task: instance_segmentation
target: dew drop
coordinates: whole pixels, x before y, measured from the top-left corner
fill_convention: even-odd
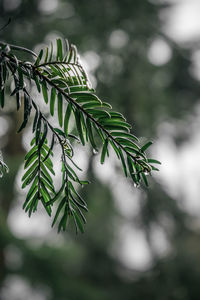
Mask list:
[[[139,188],[140,184],[139,186],[139,183],[134,183],[134,187],[137,188]]]
[[[93,154],[95,154],[95,156],[98,152],[98,150],[97,149],[93,149]]]

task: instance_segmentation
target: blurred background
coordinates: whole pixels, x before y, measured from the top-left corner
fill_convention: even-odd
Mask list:
[[[58,235],[56,230],[51,230],[51,221],[44,211],[39,211],[29,219],[21,208],[26,194],[20,189],[24,154],[27,149],[29,129],[25,130],[22,135],[16,135],[16,129],[19,123],[20,115],[16,113],[8,94],[6,110],[0,112],[0,148],[11,171],[0,180],[0,300],[122,300],[142,299],[167,300],[199,300],[200,288],[200,161],[199,155],[200,149],[200,83],[200,0],[88,0],[84,1],[72,0],[0,0],[0,27],[6,24],[10,16],[12,21],[0,34],[0,40],[27,47],[36,51],[58,37],[67,38],[78,47],[81,57],[99,97],[111,103],[114,109],[122,112],[133,126],[133,133],[142,138],[147,137],[155,142],[149,155],[161,161],[160,172],[150,177],[150,189],[134,188],[130,181],[125,179],[114,157],[101,166],[99,162],[99,154],[95,155],[88,149],[77,148],[75,160],[86,170],[83,175],[93,183],[81,191],[89,205],[88,221],[85,234],[76,235],[73,229]],[[22,59],[31,60],[29,56]]]

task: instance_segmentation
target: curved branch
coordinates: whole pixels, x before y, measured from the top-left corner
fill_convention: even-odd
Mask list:
[[[26,52],[36,57],[37,57],[37,54],[31,50],[24,47],[14,45],[0,41],[0,46],[5,46],[7,45],[13,50]]]

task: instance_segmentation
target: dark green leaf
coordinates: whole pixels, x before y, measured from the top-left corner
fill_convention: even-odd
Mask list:
[[[62,94],[60,93],[58,93],[58,116],[59,124],[62,128],[63,122],[63,103]]]
[[[46,179],[50,182],[48,183],[53,183],[53,181],[45,166],[43,165],[45,164],[41,164],[40,166],[45,176],[45,178],[48,178]]]
[[[161,162],[157,160],[153,159],[147,159],[147,162],[150,163],[160,164],[161,166]]]
[[[67,166],[67,171],[68,175],[71,175],[70,177],[71,177],[73,181],[78,182],[80,185],[81,183],[77,175],[73,169],[71,168],[69,164]],[[70,173],[71,171],[71,174]]]
[[[43,54],[43,50],[42,48],[36,60],[35,65],[38,66],[42,58]]]
[[[63,54],[62,43],[61,39],[57,39],[57,58],[55,59],[62,61],[63,59]]]
[[[87,207],[87,204],[86,203],[78,193],[75,189],[72,183],[70,181],[68,182],[70,190],[78,197],[79,201],[81,201],[82,204],[86,207]],[[83,182],[80,183],[83,184]],[[88,185],[88,182],[87,183]]]
[[[38,152],[36,151],[32,153],[26,161],[24,167],[25,170],[32,162],[38,158]]]
[[[38,108],[35,113],[35,117],[34,118],[32,132],[34,133],[36,129],[37,124],[39,115],[39,113]]]
[[[98,151],[97,147],[94,140],[94,136],[93,135],[91,122],[89,118],[86,119],[86,124],[88,131],[89,140],[92,146],[95,151]]]
[[[37,194],[38,187],[37,185],[38,181],[38,177],[37,176],[34,180],[34,182],[33,182],[31,187],[28,193],[25,201],[23,205],[23,208],[24,210],[30,200],[36,195],[34,194]]]
[[[64,131],[66,135],[67,137],[68,135],[68,131],[70,116],[72,111],[72,107],[71,103],[69,103],[66,110],[64,121]]]
[[[136,156],[140,157],[140,156],[144,158],[145,159],[146,158],[143,153],[135,149],[128,147],[124,147],[125,150],[130,153],[134,153]]]
[[[74,204],[73,205],[76,209],[79,208],[86,211],[87,213],[88,210],[86,206],[78,201],[79,200],[76,200],[74,196],[70,193],[70,202]]]
[[[30,184],[35,177],[38,171],[38,167],[36,167],[33,172],[29,175],[27,176],[22,185],[22,189],[26,187],[26,186]]]
[[[112,118],[116,118],[115,117],[124,121],[126,121],[125,117],[120,113],[116,112],[114,112],[110,111],[109,113]]]
[[[38,146],[36,144],[34,147],[30,149],[28,153],[26,154],[25,159],[26,161],[32,154],[32,153],[37,151]]]
[[[78,166],[71,158],[71,157],[68,156],[68,158],[78,170],[82,171],[83,170],[79,167]]]
[[[117,146],[114,141],[110,140],[110,144],[111,144],[118,158],[120,158],[119,153],[118,147]]]
[[[124,172],[125,176],[127,177],[128,176],[127,171],[126,165],[122,151],[120,147],[119,146],[118,150],[121,160]]]
[[[72,212],[73,218],[76,228],[76,233],[78,233],[78,228],[82,234],[83,232],[84,234],[84,229],[80,219],[79,218],[78,213],[77,215],[76,211],[73,210]]]
[[[32,105],[31,106],[31,101],[29,95],[26,93],[24,93],[24,118],[23,122],[20,127],[18,131],[18,133],[23,129],[26,127],[31,111]]]
[[[46,51],[44,62],[46,63],[48,60],[48,56],[49,48],[47,46]]]
[[[41,182],[43,182],[43,183],[48,190],[53,194],[55,195],[55,191],[54,186],[47,181],[46,178],[45,178],[41,176]]]
[[[40,82],[37,74],[33,73],[33,78],[35,82],[37,89],[40,94],[41,91]]]
[[[35,170],[35,169],[38,165],[38,161],[37,161],[33,164],[32,165],[26,172],[23,176],[22,179],[23,182],[29,174],[33,171]]]
[[[48,159],[47,161],[46,159],[44,163],[45,165],[54,176],[55,176],[55,173],[53,169],[51,164],[48,163]]]
[[[133,148],[137,149],[139,151],[140,149],[137,144],[136,144],[127,138],[120,138],[122,137],[118,138],[117,136],[116,141],[118,142],[122,145]]]
[[[134,175],[136,172],[136,170],[133,162],[131,157],[129,156],[127,156],[127,161],[130,175],[133,180],[137,185],[138,181],[135,175]]]
[[[68,205],[65,205],[64,213],[59,223],[58,228],[58,234],[61,230],[62,228],[63,230],[63,232],[66,228],[68,218],[70,211],[69,213],[69,209]]]
[[[146,186],[148,187],[148,181],[146,175],[143,173],[141,173],[143,180]]]
[[[60,202],[57,209],[54,219],[52,224],[52,228],[54,226],[61,211],[63,207],[66,202],[66,198],[64,197]]]
[[[96,101],[91,101],[88,103],[86,103],[82,105],[82,108],[86,110],[88,109],[92,109],[96,107],[101,107],[102,106],[101,103],[100,103]]]
[[[152,170],[157,171],[159,171],[159,169],[151,165]]]
[[[26,208],[25,211],[27,212],[28,210],[28,214],[30,218],[31,216],[31,215],[34,208],[34,212],[36,210],[38,201],[39,199],[38,194],[37,192],[31,200],[29,198],[29,203]]]
[[[46,82],[43,80],[42,83],[42,92],[45,103],[48,103],[48,94]]]
[[[123,132],[114,131],[110,133],[112,136],[117,137],[122,137],[131,139],[138,142],[139,141],[137,137],[129,133]]]
[[[144,152],[147,148],[153,144],[153,142],[149,141],[151,142],[146,143],[145,145],[141,147],[141,151]]]
[[[131,128],[131,125],[127,123],[114,118],[103,118],[98,121],[103,125],[106,125],[119,126],[127,128]]]
[[[103,125],[104,129],[109,130],[124,131],[129,132],[129,129],[126,127],[119,125],[121,126],[119,126],[115,124],[111,124],[107,125]]]
[[[46,159],[49,159],[47,158],[51,155],[49,154],[53,155],[53,152],[52,152],[54,145],[54,135],[53,133],[52,138],[51,145],[49,150],[46,156],[44,157],[43,161],[44,163]]]
[[[44,122],[44,127],[42,137],[40,141],[38,147],[38,149],[39,151],[45,141],[47,134],[48,129],[47,124],[48,123]]]
[[[81,141],[84,146],[85,144],[85,143],[83,131],[81,122],[80,111],[77,109],[75,109],[74,112],[76,123],[78,133]]]
[[[50,49],[51,47],[50,51],[49,62],[53,61],[52,60],[53,52],[53,43],[51,41]]]
[[[112,107],[109,103],[103,102],[102,103],[102,107],[106,107],[107,108],[112,109]]]
[[[56,95],[56,91],[55,87],[52,87],[51,91],[50,102],[50,112],[52,116],[54,115],[54,111],[55,101]]]
[[[111,118],[110,113],[104,110],[92,110],[91,112],[91,108],[89,111],[87,110],[88,113],[92,114],[93,117],[97,119],[102,118],[102,117],[105,118]]]
[[[49,174],[48,173],[47,171],[45,174],[43,170],[41,170],[41,177],[42,177],[51,185],[53,185],[53,181]]]
[[[50,200],[46,205],[51,205],[60,198],[64,190],[65,184],[66,183],[63,183],[60,189],[56,194],[55,197]]]
[[[105,156],[107,152],[108,144],[108,139],[106,139],[103,145],[101,156],[101,160],[100,158],[101,164],[103,164],[105,160]]]
[[[5,100],[5,89],[3,88],[4,89],[0,89],[0,104],[2,108],[4,108]]]

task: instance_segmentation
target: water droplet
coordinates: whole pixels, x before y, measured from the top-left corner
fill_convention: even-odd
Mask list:
[[[139,183],[134,183],[134,187],[137,188],[139,188],[140,184],[139,186]]]
[[[93,154],[97,154],[98,152],[98,150],[97,149],[93,149]]]
[[[0,176],[1,179],[3,177],[3,173],[1,171]]]
[[[146,176],[150,174],[148,173],[150,172],[146,171],[144,173]]]

